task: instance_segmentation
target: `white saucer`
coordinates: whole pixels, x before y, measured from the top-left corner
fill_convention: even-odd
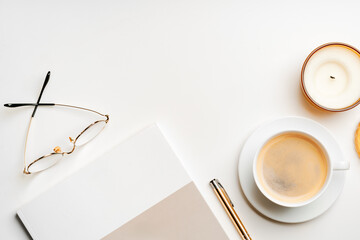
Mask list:
[[[243,147],[239,160],[238,170],[241,187],[245,195],[254,208],[267,217],[277,221],[288,223],[297,223],[310,220],[324,213],[335,201],[340,194],[344,184],[346,171],[334,171],[332,179],[324,193],[320,197],[310,204],[300,207],[289,208],[280,206],[272,202],[265,197],[256,186],[253,176],[253,162],[257,149],[260,145],[264,141],[274,134],[284,131],[293,130],[308,132],[322,143],[328,151],[329,157],[335,161],[343,161],[343,157],[341,149],[335,139],[328,130],[316,122],[305,118],[297,117],[286,117],[261,125],[247,140]]]

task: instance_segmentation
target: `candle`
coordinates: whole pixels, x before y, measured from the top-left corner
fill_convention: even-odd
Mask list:
[[[303,64],[301,75],[301,86],[304,94],[309,101],[322,109],[336,112],[348,110],[354,107],[360,103],[360,52],[352,46],[342,43],[329,43],[319,47],[312,51]]]

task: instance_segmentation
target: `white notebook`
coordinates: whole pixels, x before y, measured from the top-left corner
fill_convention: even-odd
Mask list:
[[[152,239],[228,239],[226,235],[180,162],[162,135],[158,127],[155,125],[144,130],[130,138],[68,178],[19,209],[17,213],[23,223],[34,240],[66,239]]]

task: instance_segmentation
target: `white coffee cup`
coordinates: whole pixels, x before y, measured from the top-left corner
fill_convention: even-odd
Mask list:
[[[330,150],[326,148],[326,146],[312,135],[310,133],[296,130],[297,131],[286,131],[280,132],[271,136],[260,143],[255,155],[253,163],[253,174],[256,185],[263,195],[271,201],[279,205],[286,207],[298,207],[306,205],[314,201],[322,195],[328,187],[331,180],[333,176],[333,172],[337,170],[348,170],[350,165],[348,161],[339,161],[338,159],[334,159],[328,154]],[[270,194],[264,187],[261,183],[258,175],[257,164],[259,160],[259,155],[261,151],[268,142],[276,137],[281,136],[286,134],[295,134],[293,135],[299,134],[304,136],[312,140],[317,146],[321,148],[325,156],[327,163],[327,170],[326,177],[325,181],[320,189],[310,198],[303,201],[297,202],[289,202],[277,199]]]

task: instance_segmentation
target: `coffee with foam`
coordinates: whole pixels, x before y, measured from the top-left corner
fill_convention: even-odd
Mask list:
[[[328,163],[326,154],[320,145],[310,137],[304,134],[296,132],[287,132],[274,137],[265,143],[258,155],[256,166],[256,172],[259,182],[264,190],[273,198],[279,201],[290,203],[300,203],[308,200],[315,196],[322,188],[326,181],[328,173]]]

